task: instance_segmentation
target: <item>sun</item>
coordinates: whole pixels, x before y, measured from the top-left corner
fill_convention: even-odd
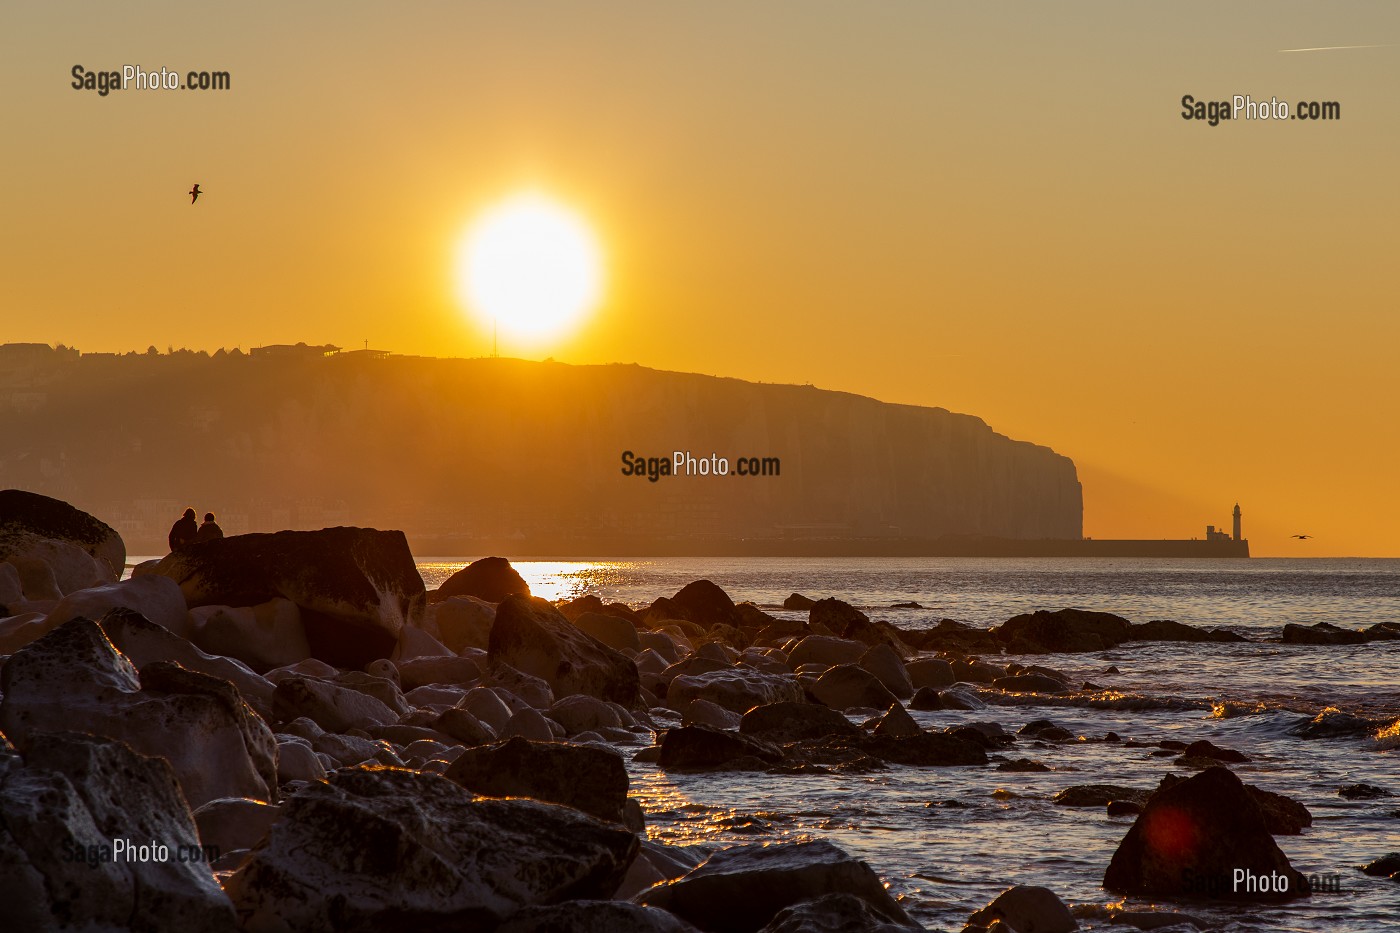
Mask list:
[[[543,194],[527,193],[514,196],[494,205],[473,223],[458,248],[456,271],[460,298],[472,312],[504,336],[531,343],[559,337],[576,328],[587,314],[596,308],[602,293],[602,256],[595,236],[579,215]]]

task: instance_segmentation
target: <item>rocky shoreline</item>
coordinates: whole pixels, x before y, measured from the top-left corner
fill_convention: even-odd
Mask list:
[[[1148,750],[1187,775],[1166,773],[1155,790],[1089,783],[1068,788],[1054,803],[1135,818],[1103,872],[1106,895],[1181,902],[1182,912],[1065,904],[1045,887],[1015,885],[967,919],[966,931],[1049,933],[1105,923],[1148,929],[1206,927],[1190,910],[1201,899],[1280,903],[1310,892],[1274,838],[1307,831],[1313,816],[1300,802],[1240,780],[1231,769],[1249,757],[1212,743],[1075,735],[1047,718],[1010,733],[993,721],[925,728],[909,712],[982,709],[994,698],[1098,698],[1108,692],[1044,664],[997,663],[996,657],[1094,652],[1137,641],[1246,642],[1238,633],[1070,609],[1020,615],[987,630],[946,619],[929,629],[902,629],[839,600],[790,597],[784,607],[806,619],[778,618],[700,579],[639,609],[587,596],[556,605],[537,598],[504,558],[483,558],[427,591],[402,533],[349,528],[241,536],[193,545],[120,578],[126,551],[115,531],[63,502],[9,489],[0,499],[0,881],[16,929],[663,931],[885,931],[921,928],[872,867],[821,838],[726,848],[669,845],[647,838],[648,815],[631,790],[627,762],[651,762],[668,771],[840,775],[909,767],[1041,771],[1060,747],[1084,741]],[[1295,724],[1298,738],[1385,737],[1398,725],[1328,710]],[[1400,625],[1381,622],[1363,630],[1285,625],[1278,643],[1353,645],[1400,638]],[[1377,852],[1364,874],[1400,881],[1399,857]],[[1346,799],[1391,793],[1371,784],[1338,788]],[[124,858],[126,841],[149,856]]]

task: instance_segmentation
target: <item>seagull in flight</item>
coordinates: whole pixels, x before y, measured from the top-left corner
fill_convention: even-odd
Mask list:
[[[1290,536],[1290,537],[1301,540],[1311,539],[1314,536],[1307,534],[1295,534]]]
[[[196,183],[188,193],[191,195],[191,204],[194,204],[201,193],[200,186]]]

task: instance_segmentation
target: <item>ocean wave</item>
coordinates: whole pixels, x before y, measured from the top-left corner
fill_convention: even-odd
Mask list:
[[[1059,695],[1011,693],[993,689],[980,689],[977,694],[987,705],[1010,706],[1049,706],[1120,711],[1195,710],[1208,710],[1212,708],[1211,701],[1172,696],[1159,696],[1110,690],[1089,694]]]

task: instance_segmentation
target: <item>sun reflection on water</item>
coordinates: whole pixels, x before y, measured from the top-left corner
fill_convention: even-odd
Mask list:
[[[597,594],[605,600],[614,600],[622,589],[638,577],[638,572],[650,564],[644,561],[512,561],[512,565],[528,584],[532,595],[551,601],[568,600],[589,593]],[[429,558],[418,561],[418,568],[427,586],[434,589],[454,573],[465,567],[471,561],[458,559],[449,560]]]

